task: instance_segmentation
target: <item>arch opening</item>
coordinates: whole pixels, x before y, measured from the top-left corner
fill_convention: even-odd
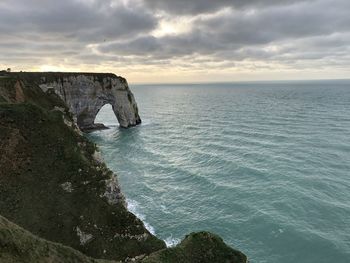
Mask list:
[[[106,128],[111,127],[119,126],[119,123],[117,118],[113,110],[113,106],[109,103],[107,103],[103,105],[97,113],[94,119],[94,125],[101,126],[105,126]]]

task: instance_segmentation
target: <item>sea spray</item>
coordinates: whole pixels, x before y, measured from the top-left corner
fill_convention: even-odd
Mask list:
[[[151,234],[156,235],[155,229],[146,221],[146,216],[142,213],[138,202],[134,200],[128,199],[126,199],[127,205],[128,210],[138,217],[140,219],[141,219],[144,224],[146,228]]]

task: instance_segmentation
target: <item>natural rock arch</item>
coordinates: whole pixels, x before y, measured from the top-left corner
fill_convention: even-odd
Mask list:
[[[102,128],[101,126],[94,123],[96,116],[100,109],[106,104],[111,104],[114,113],[121,127],[125,128],[140,124],[141,120],[138,113],[138,108],[134,96],[129,88],[126,80],[113,74],[95,73],[53,73],[21,73],[25,78],[35,79],[39,86],[45,91],[51,88],[64,100],[75,118],[77,124],[81,130],[86,131]]]
[[[138,125],[141,121],[138,113],[138,109],[133,95],[127,86],[119,86],[115,83],[107,87],[97,85],[98,87],[94,86],[93,93],[84,94],[83,97],[89,96],[88,103],[82,103],[82,100],[68,99],[67,103],[73,111],[76,116],[78,126],[83,130],[87,130],[99,128],[103,128],[103,126],[95,124],[96,116],[103,106],[110,104],[115,115],[121,127],[128,127]]]
[[[115,115],[112,105],[109,103],[103,105],[96,115],[95,119],[94,121],[95,125],[101,125],[103,129],[104,125],[108,124],[108,126],[113,125],[111,126],[119,125],[119,123],[116,116]]]

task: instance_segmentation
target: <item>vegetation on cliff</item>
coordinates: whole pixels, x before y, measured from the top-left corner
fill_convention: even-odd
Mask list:
[[[33,262],[37,263],[44,262],[67,263],[112,263],[116,261],[99,260],[93,259],[86,256],[80,252],[71,248],[58,243],[51,242],[35,236],[17,225],[0,216],[0,262],[7,263],[24,263]]]
[[[239,251],[233,249],[226,245],[220,237],[214,234],[206,232],[201,232],[197,233],[192,233],[186,237],[180,244],[173,248],[169,248],[153,253],[142,261],[145,263],[157,263],[161,262],[168,263],[173,263],[177,262],[186,263],[211,263],[216,262],[246,263],[247,259],[245,255]]]

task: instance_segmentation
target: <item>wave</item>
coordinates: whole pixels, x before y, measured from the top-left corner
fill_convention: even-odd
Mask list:
[[[146,221],[146,216],[141,212],[140,211],[140,205],[137,201],[130,199],[126,199],[127,205],[128,210],[138,217],[140,219],[141,219],[147,230],[153,235],[157,236],[155,230],[155,228]],[[171,235],[165,239],[164,242],[165,242],[167,247],[173,247],[177,245],[181,240],[177,238],[175,238]],[[164,210],[164,206],[162,206],[163,208]]]
[[[152,226],[147,222],[146,221],[146,216],[140,212],[140,206],[138,202],[134,200],[128,199],[126,199],[127,205],[127,209],[135,215],[140,219],[141,219],[144,224],[144,225],[149,232],[153,235],[156,235],[154,227]]]
[[[179,243],[180,243],[181,240],[176,238],[173,238],[172,235],[168,237],[164,240],[168,248],[169,247],[173,247],[175,246]]]

